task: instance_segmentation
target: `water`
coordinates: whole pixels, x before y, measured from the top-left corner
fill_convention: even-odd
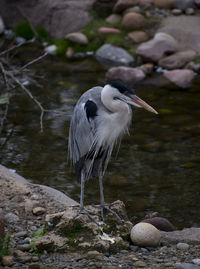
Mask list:
[[[151,79],[142,85],[135,86],[137,94],[159,111],[159,116],[140,109],[134,109],[133,123],[130,132],[130,136],[124,136],[117,158],[115,151],[106,173],[104,181],[105,202],[111,202],[118,199],[124,201],[130,218],[136,216],[138,220],[142,219],[146,214],[156,211],[162,216],[167,218],[179,228],[195,226],[200,226],[199,204],[200,190],[200,142],[199,138],[200,132],[200,125],[199,121],[200,115],[199,104],[200,94],[198,81],[191,89],[184,90],[172,86],[168,87],[163,84],[154,86]],[[37,66],[37,74],[41,74],[47,79],[39,81],[42,87],[30,86],[30,90],[46,109],[62,111],[62,114],[51,112],[45,114],[44,121],[44,132],[40,133],[40,112],[38,108],[19,88],[16,95],[12,98],[5,130],[0,139],[1,145],[7,138],[7,141],[1,149],[0,156],[0,163],[12,169],[32,182],[51,186],[65,193],[75,200],[79,201],[80,186],[75,177],[73,169],[67,162],[67,150],[69,122],[73,107],[81,94],[86,90],[96,85],[104,85],[105,71],[95,62],[86,60],[69,64],[57,61],[55,62],[49,61]],[[86,183],[86,194],[85,199],[86,203],[99,203],[98,180],[94,179]],[[157,83],[159,79],[153,79]]]

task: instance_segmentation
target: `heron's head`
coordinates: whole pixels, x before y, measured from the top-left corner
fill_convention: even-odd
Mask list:
[[[112,87],[115,92],[113,99],[118,99],[121,101],[134,106],[143,108],[147,110],[156,114],[158,114],[158,112],[144,101],[136,95],[134,89],[127,84],[121,81],[117,80],[116,81],[112,81],[107,84],[111,87]]]

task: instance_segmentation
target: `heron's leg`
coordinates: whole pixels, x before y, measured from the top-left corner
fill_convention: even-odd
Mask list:
[[[103,210],[105,207],[104,197],[103,188],[103,178],[102,174],[100,174],[99,179],[99,184],[100,192],[101,206],[101,217],[104,222]]]
[[[81,173],[81,188],[80,203],[80,210],[83,210],[84,206],[84,194],[85,180],[85,176],[83,170]]]

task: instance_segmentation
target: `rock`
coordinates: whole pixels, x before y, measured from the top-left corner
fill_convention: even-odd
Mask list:
[[[21,231],[16,233],[15,232],[14,237],[26,237],[27,235],[27,231]]]
[[[200,258],[196,258],[192,260],[193,263],[200,266]]]
[[[74,33],[70,33],[65,36],[66,39],[72,42],[84,45],[87,45],[88,43],[88,39],[86,35],[80,32],[72,32]]]
[[[74,53],[74,51],[72,47],[68,47],[65,54],[68,59],[71,59],[73,57]]]
[[[33,263],[29,264],[29,265],[28,269],[40,269],[41,268],[39,263]]]
[[[186,69],[190,69],[197,73],[200,73],[200,64],[194,63],[195,62],[191,62],[187,64]]]
[[[163,58],[159,60],[158,64],[162,67],[168,69],[177,69],[183,67],[189,62],[195,59],[197,56],[196,52],[192,50],[187,50],[183,51],[177,52],[169,56]]]
[[[185,10],[185,14],[188,15],[194,15],[195,13],[195,12],[194,8],[188,8]]]
[[[176,248],[180,250],[188,250],[190,246],[188,245],[190,244],[180,242],[178,244],[177,242]]]
[[[199,9],[200,7],[200,0],[194,0],[195,4]]]
[[[133,6],[138,4],[139,0],[118,0],[113,9],[113,12],[116,13],[120,13],[124,11],[126,9]]]
[[[175,268],[178,269],[200,269],[200,266],[189,263],[177,263]]]
[[[157,62],[167,54],[176,52],[178,48],[178,44],[176,40],[171,36],[167,34],[163,33],[157,33],[154,38],[149,41],[145,42],[138,46],[136,53],[146,60],[150,60],[154,62]]]
[[[13,265],[14,263],[14,261],[12,256],[3,256],[1,262],[3,266],[9,266],[9,267]]]
[[[186,10],[188,8],[193,8],[194,6],[194,0],[174,0],[173,3],[173,7],[181,10]]]
[[[34,26],[40,25],[46,29],[49,34],[55,38],[61,38],[69,33],[80,31],[84,28],[83,27],[89,23],[91,19],[89,12],[92,8],[95,1],[93,0],[86,0],[82,1],[78,0],[65,0],[67,1],[59,0],[52,1],[50,0],[38,0],[24,1],[20,3],[13,1],[2,0],[0,13],[7,27],[11,27],[22,21],[26,21],[23,14],[28,18],[30,23]]]
[[[24,251],[19,250],[15,250],[14,252],[14,256],[15,256],[17,260],[23,263],[25,263],[31,261],[32,257],[32,256],[28,254],[23,252]]]
[[[182,15],[177,17],[175,16],[169,16],[165,18],[163,18],[159,29],[157,32],[163,32],[168,34],[175,38],[179,45],[179,49],[182,50],[186,50],[190,49],[195,51],[199,56],[200,54],[200,33],[199,29],[200,21],[200,16],[188,16]]]
[[[177,16],[182,14],[182,10],[178,9],[173,9],[172,12],[173,15]]]
[[[127,9],[123,12],[123,15],[125,15],[125,14],[134,12],[135,13],[141,13],[141,8],[138,6],[133,6],[135,7],[131,7]]]
[[[133,68],[129,67],[120,66],[118,67],[113,67],[108,70],[105,76],[107,80],[121,80],[127,83],[132,85],[133,84],[142,80],[145,78],[145,74],[144,73],[141,69],[137,68]]]
[[[158,217],[153,217],[151,218],[142,220],[141,222],[149,223],[151,224],[158,229],[162,231],[174,231],[175,229],[175,228],[166,218]]]
[[[32,211],[34,215],[38,215],[36,216],[44,214],[46,211],[46,209],[42,207],[37,207],[33,208],[33,211]]]
[[[51,55],[56,55],[57,50],[57,46],[55,45],[50,45],[45,48],[45,52],[46,52]]]
[[[122,65],[130,65],[134,63],[134,58],[125,50],[119,47],[108,44],[105,44],[102,46],[97,50],[95,55],[97,60],[101,63],[103,64]]]
[[[30,244],[21,244],[23,245],[18,245],[17,248],[22,251],[29,251],[31,247]]]
[[[176,69],[174,70],[165,72],[164,75],[164,77],[178,86],[182,88],[185,88],[190,87],[194,79],[196,74],[191,70],[187,69]]]
[[[121,16],[117,14],[111,14],[111,15],[107,17],[105,21],[108,23],[113,24],[117,23],[121,21]]]
[[[143,15],[133,12],[125,14],[122,20],[122,26],[126,28],[131,28],[135,30],[140,29],[144,27],[146,23],[146,21]]]
[[[39,252],[43,252],[44,250],[49,251],[61,251],[66,248],[68,242],[67,238],[62,237],[53,233],[49,233],[49,234],[43,236],[36,239],[35,242],[35,247]]]
[[[113,28],[109,27],[101,27],[98,29],[98,33],[101,34],[119,34],[120,32],[120,30],[116,28],[112,27]]]
[[[148,246],[151,247],[157,247],[160,243],[161,234],[160,234],[159,230],[152,225],[148,223],[139,223],[134,226],[133,227],[131,231],[131,239],[134,245],[146,247]]]
[[[90,252],[89,250],[87,254],[88,258],[94,259],[98,257],[99,256],[103,256],[103,253],[101,253],[95,250],[91,250]]]
[[[141,261],[137,261],[134,263],[134,267],[138,267],[142,268],[143,267],[147,267],[147,264],[145,262]]]
[[[200,240],[200,228],[186,228],[184,229],[180,231],[180,230],[169,232],[161,232],[162,237],[161,238],[161,243],[164,245],[168,245],[175,244],[181,242],[187,243],[190,244],[199,244]]]
[[[12,224],[16,224],[19,220],[19,218],[16,214],[12,213],[8,213],[5,215],[5,219],[8,223]]]
[[[2,34],[4,32],[5,28],[4,22],[1,16],[0,17],[0,34]]]
[[[140,0],[139,4],[141,4],[139,5],[145,8],[148,8],[152,6],[154,4],[154,0]]]
[[[172,7],[173,1],[174,0],[154,0],[154,3],[155,7],[162,9],[170,9]]]
[[[128,33],[128,35],[129,39],[135,43],[139,43],[144,42],[148,40],[148,36],[145,32],[141,31],[136,31]]]

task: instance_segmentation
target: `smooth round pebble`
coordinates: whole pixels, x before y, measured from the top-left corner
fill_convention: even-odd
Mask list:
[[[134,245],[146,247],[148,246],[153,247],[155,247],[159,245],[161,237],[159,230],[152,225],[148,223],[141,223],[143,222],[139,223],[134,226],[133,227],[131,231],[131,239]]]
[[[178,242],[180,243],[177,243],[176,247],[178,248],[176,249],[183,250],[188,250],[189,249],[189,245],[186,243]]]
[[[197,259],[193,259],[192,262],[197,265],[200,265],[200,258],[195,258]]]

